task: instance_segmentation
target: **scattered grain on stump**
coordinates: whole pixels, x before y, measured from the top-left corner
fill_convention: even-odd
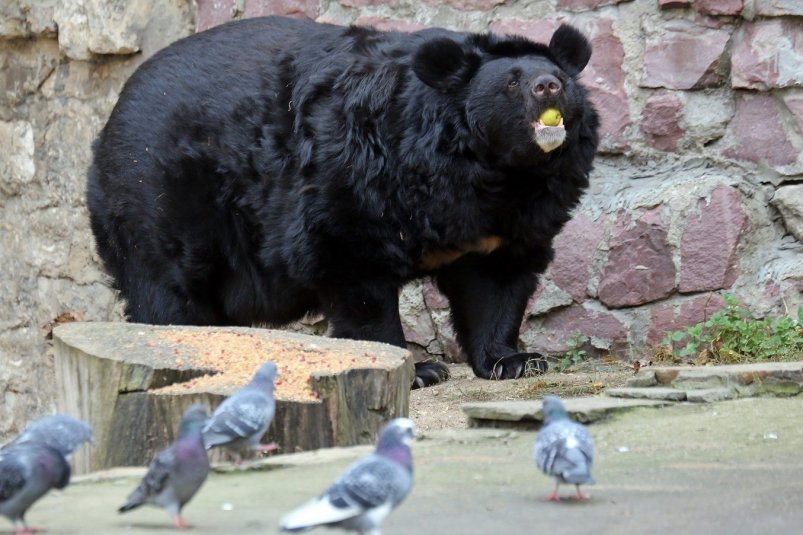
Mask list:
[[[279,368],[276,390],[277,407],[275,421],[262,441],[275,440],[285,452],[370,443],[385,420],[408,414],[409,390],[414,373],[411,355],[406,350],[379,343],[332,339],[264,329],[195,327],[171,327],[121,323],[72,323],[56,327],[54,335],[59,410],[91,422],[95,431],[95,444],[76,454],[76,471],[81,472],[118,466],[147,464],[156,451],[172,441],[182,411],[191,403],[202,402],[212,410],[227,396],[250,380],[258,365],[272,359]]]

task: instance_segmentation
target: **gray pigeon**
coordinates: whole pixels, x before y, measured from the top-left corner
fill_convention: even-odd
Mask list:
[[[194,404],[183,413],[177,439],[167,448],[159,452],[150,464],[148,471],[139,485],[128,497],[126,503],[117,510],[121,513],[134,509],[145,504],[151,504],[164,508],[172,517],[175,527],[181,529],[188,528],[181,515],[182,507],[187,504],[200,488],[206,479],[210,469],[208,456],[203,444],[202,429],[208,418],[207,408],[199,404]]]
[[[355,462],[320,496],[285,515],[280,522],[281,531],[300,532],[319,526],[337,527],[370,535],[380,535],[379,527],[384,518],[405,498],[411,489],[413,468],[410,444],[415,435],[414,423],[408,418],[397,418],[388,423],[380,433],[375,452]]]
[[[250,382],[222,402],[217,408],[203,430],[203,438],[206,449],[223,446],[235,451],[244,449],[252,451],[270,451],[277,448],[276,444],[261,445],[260,440],[272,422],[275,412],[274,381],[278,374],[277,365],[271,361],[261,365]]]
[[[21,434],[5,447],[30,442],[46,445],[61,452],[68,459],[82,443],[92,441],[92,429],[87,423],[70,416],[59,414],[55,414],[43,417],[28,424]]]
[[[30,442],[32,443],[9,444],[0,451],[0,513],[13,523],[17,535],[32,533],[37,530],[27,526],[24,516],[29,507],[52,488],[63,489],[69,482],[71,473],[69,464],[62,453],[46,445]]]
[[[543,399],[544,424],[539,431],[533,449],[533,456],[536,464],[546,475],[555,477],[556,483],[554,491],[548,496],[548,500],[559,500],[558,489],[561,483],[574,484],[576,488],[576,499],[587,499],[589,496],[583,494],[580,489],[580,484],[593,484],[594,480],[591,474],[594,453],[593,441],[585,426],[569,419],[565,407],[558,397],[550,395]]]

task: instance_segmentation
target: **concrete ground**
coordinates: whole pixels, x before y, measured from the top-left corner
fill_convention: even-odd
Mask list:
[[[704,404],[680,404],[658,409],[638,409],[590,426],[598,450],[594,473],[599,484],[589,488],[593,498],[584,502],[565,500],[558,503],[544,501],[553,482],[538,472],[531,460],[532,432],[497,430],[448,430],[431,433],[415,444],[415,487],[406,501],[384,522],[385,535],[573,533],[636,534],[741,534],[800,533],[803,525],[803,395],[792,398],[755,398]],[[364,453],[367,448],[319,453],[314,462],[270,470],[213,474],[184,512],[196,534],[275,533],[278,519],[285,512],[320,492],[356,455]],[[52,534],[150,534],[171,532],[172,528],[165,512],[147,507],[120,516],[115,511],[138,481],[132,476],[72,484],[64,492],[52,492],[29,511],[28,521]],[[569,495],[574,489],[564,486],[563,493]],[[288,462],[277,456],[272,462]],[[10,523],[0,528],[9,533]]]

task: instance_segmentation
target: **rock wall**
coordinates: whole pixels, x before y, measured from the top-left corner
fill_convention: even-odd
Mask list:
[[[557,257],[530,303],[520,342],[533,350],[561,352],[574,332],[586,333],[594,347],[629,359],[662,337],[665,330],[696,323],[721,305],[723,291],[740,296],[759,316],[793,312],[803,301],[803,3],[798,0],[428,0],[87,0],[10,0],[0,4],[0,209],[0,438],[16,431],[29,416],[52,408],[53,373],[43,327],[64,312],[89,320],[121,319],[121,307],[108,287],[93,248],[83,195],[91,142],[109,113],[123,82],[144,59],[175,39],[232,19],[269,14],[307,16],[323,21],[408,31],[435,25],[453,29],[515,33],[546,41],[561,21],[576,24],[591,38],[595,53],[583,77],[602,116],[602,144],[589,195],[556,243]],[[402,303],[407,338],[418,353],[461,358],[448,323],[447,302],[426,280],[404,288]],[[312,319],[296,327],[309,331],[325,331],[325,324]]]

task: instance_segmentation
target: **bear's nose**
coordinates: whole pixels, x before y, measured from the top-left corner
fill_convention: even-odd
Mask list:
[[[545,74],[536,78],[531,87],[532,92],[537,98],[552,97],[559,95],[562,89],[562,85],[559,79],[550,74]]]

